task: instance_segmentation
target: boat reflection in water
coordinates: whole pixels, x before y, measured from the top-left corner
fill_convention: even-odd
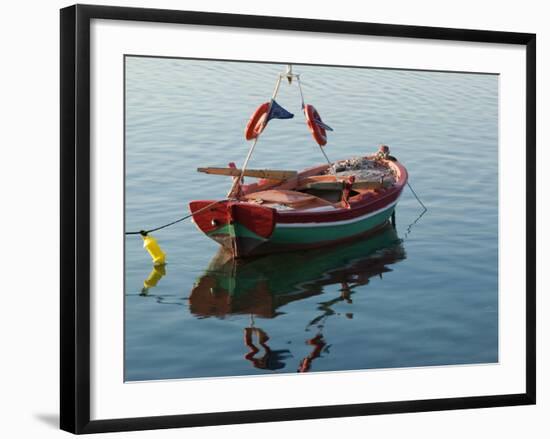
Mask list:
[[[288,350],[273,351],[268,345],[269,335],[255,324],[254,317],[271,319],[281,315],[280,307],[295,301],[323,294],[328,286],[339,285],[340,294],[329,300],[321,302],[311,314],[315,317],[306,324],[306,332],[315,327],[316,334],[305,342],[311,346],[311,353],[297,364],[298,373],[310,370],[313,361],[326,351],[328,346],[323,334],[323,329],[326,319],[335,313],[331,306],[343,301],[351,304],[354,288],[368,284],[371,278],[393,270],[389,267],[407,256],[393,226],[388,225],[374,235],[346,244],[298,252],[274,254],[249,260],[236,260],[226,251],[222,249],[214,256],[205,272],[196,282],[189,298],[190,311],[199,318],[212,317],[222,318],[236,314],[250,314],[250,325],[244,329],[244,343],[248,351],[244,356],[254,367],[275,370],[285,367],[284,360],[291,356]],[[354,314],[348,313],[346,318],[352,318]]]

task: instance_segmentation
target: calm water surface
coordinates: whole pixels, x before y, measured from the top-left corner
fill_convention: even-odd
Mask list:
[[[139,237],[126,236],[125,277],[125,380],[142,380],[346,370],[497,362],[498,350],[498,76],[491,75],[304,66],[293,67],[302,76],[305,99],[316,106],[326,123],[334,127],[326,151],[332,160],[374,152],[379,143],[386,143],[409,171],[411,184],[430,210],[415,223],[422,210],[407,187],[397,207],[397,229],[387,228],[373,238],[326,249],[265,257],[236,264],[188,221],[153,234],[167,254],[166,270],[154,269]],[[224,198],[231,182],[225,177],[196,173],[197,166],[225,166],[232,161],[241,164],[249,147],[242,133],[252,111],[271,96],[277,74],[285,69],[283,65],[128,57],[126,61],[126,230],[148,229],[185,215],[189,200]],[[303,120],[297,86],[282,84],[277,101],[296,115],[294,119],[271,121],[260,141],[249,166],[298,170],[324,161]]]

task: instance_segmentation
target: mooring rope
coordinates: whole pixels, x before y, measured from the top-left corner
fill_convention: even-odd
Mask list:
[[[219,200],[211,203],[204,207],[194,212],[176,220],[161,226],[152,229],[129,232],[125,232],[125,235],[135,235],[139,234],[145,236],[150,233],[156,231],[160,230],[180,222],[185,220],[191,217],[195,214],[197,214],[213,206],[213,205],[227,201],[229,199],[222,199],[224,200]]]
[[[420,205],[422,206],[423,210],[417,218],[411,223],[407,226],[405,233],[402,239],[403,240],[407,239],[411,232],[413,227],[415,226],[428,210],[427,208],[416,193],[408,181],[407,180],[407,184],[412,193]]]
[[[402,240],[403,241],[407,239],[411,233],[413,228],[420,220],[425,214],[427,211],[428,210],[423,210],[420,214],[413,222],[408,225],[404,234]]]
[[[428,210],[426,206],[424,204],[420,199],[410,184],[408,180],[407,183],[407,184],[409,188],[415,197],[416,199],[423,208],[425,212],[426,211]]]
[[[145,230],[135,231],[129,232],[125,232],[125,235],[139,235],[145,236],[152,232],[154,232],[168,227],[183,221],[190,218],[194,215],[204,211],[219,203],[222,203],[230,199],[226,198],[224,199],[215,201],[192,213],[184,216],[176,220],[160,226],[151,229]],[[407,180],[407,184],[409,188],[418,202],[423,207],[424,211],[420,216],[420,217],[428,210],[427,208],[418,196],[408,181]]]

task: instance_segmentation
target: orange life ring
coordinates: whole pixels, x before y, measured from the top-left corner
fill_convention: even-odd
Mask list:
[[[267,124],[267,116],[269,109],[270,105],[269,101],[260,105],[255,111],[248,122],[245,131],[245,136],[246,140],[251,140],[257,138],[261,133],[264,129]]]
[[[321,146],[326,145],[327,139],[326,130],[316,122],[321,120],[320,116],[316,109],[312,105],[306,104],[304,110],[308,127],[315,141]]]

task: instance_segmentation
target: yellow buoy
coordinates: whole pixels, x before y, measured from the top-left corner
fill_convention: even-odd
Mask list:
[[[144,243],[144,247],[153,259],[153,265],[162,265],[166,263],[166,256],[160,247],[158,243],[154,237],[143,232],[141,235],[143,239]]]

